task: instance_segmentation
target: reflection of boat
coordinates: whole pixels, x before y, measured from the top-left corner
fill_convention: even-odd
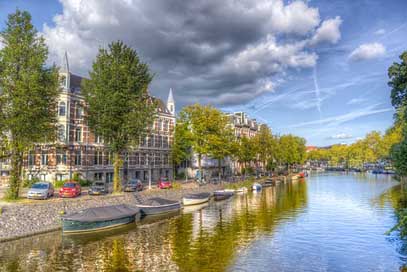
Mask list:
[[[300,178],[300,175],[295,174],[291,176],[291,180],[296,180]]]
[[[252,186],[253,191],[258,191],[262,189],[262,185],[259,183],[254,183]]]
[[[270,178],[266,180],[265,180],[262,185],[264,187],[269,187],[273,185],[274,185],[274,181]]]
[[[201,204],[209,201],[209,199],[211,195],[210,193],[199,193],[195,194],[189,194],[183,197],[182,201],[184,206]]]
[[[185,206],[183,209],[183,214],[190,213],[192,213],[203,209],[209,206],[209,203],[207,202],[204,203],[196,205]]]
[[[175,216],[180,215],[180,210],[175,210],[175,211],[164,213],[159,214],[155,214],[144,217],[143,218],[138,225],[139,227],[143,227],[143,226],[147,227],[149,225],[169,219],[174,217]]]
[[[91,208],[69,215],[62,217],[63,233],[75,233],[96,231],[103,230],[127,224],[135,221],[136,216],[140,214],[140,210],[137,208],[125,205],[117,205],[113,206],[109,206],[103,207]]]
[[[213,196],[214,194],[214,199],[217,201],[224,200],[229,198],[233,196],[234,194],[234,192],[233,191],[225,190],[217,190],[219,191],[214,191]]]
[[[153,215],[167,213],[177,211],[181,209],[181,204],[179,201],[175,201],[157,197],[153,198],[150,198],[141,202],[140,204],[136,204],[136,206],[140,209],[142,214],[145,215]]]

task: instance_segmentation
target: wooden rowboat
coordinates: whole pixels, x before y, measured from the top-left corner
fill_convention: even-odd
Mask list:
[[[181,204],[179,201],[175,201],[157,197],[153,198],[150,198],[140,203],[136,204],[136,205],[140,210],[142,214],[143,215],[154,215],[168,213],[179,211],[181,208]]]
[[[192,205],[196,205],[208,202],[211,195],[210,193],[199,193],[195,194],[189,194],[183,197],[182,200],[184,206]]]

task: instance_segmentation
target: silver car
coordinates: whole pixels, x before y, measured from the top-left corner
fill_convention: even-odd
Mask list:
[[[32,199],[46,199],[54,195],[54,189],[52,184],[48,182],[36,182],[38,183],[34,183],[27,193],[27,198]]]

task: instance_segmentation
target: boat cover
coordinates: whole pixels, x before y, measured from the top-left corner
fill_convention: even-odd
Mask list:
[[[122,205],[118,205],[101,207],[85,209],[85,210],[69,215],[63,217],[63,220],[68,220],[82,222],[96,222],[112,220],[133,216],[140,212],[137,207],[132,207],[124,204]]]
[[[139,204],[143,205],[158,206],[173,204],[178,204],[179,202],[180,201],[175,201],[167,199],[156,197],[154,198],[150,198],[144,201],[141,201],[143,202]]]
[[[204,199],[210,197],[210,193],[198,193],[196,194],[189,194],[185,196],[184,197],[184,198],[189,199]]]

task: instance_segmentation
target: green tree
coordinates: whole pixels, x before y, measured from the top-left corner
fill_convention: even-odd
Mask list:
[[[174,136],[174,142],[172,146],[171,154],[174,167],[175,168],[179,165],[184,161],[190,159],[191,155],[191,151],[192,147],[190,131],[189,131],[187,123],[183,123],[181,120],[177,120],[175,127]]]
[[[147,64],[141,62],[135,50],[127,46],[122,41],[118,41],[110,44],[107,49],[100,49],[92,67],[92,71],[89,73],[90,79],[83,82],[82,90],[87,104],[89,126],[97,135],[102,137],[113,154],[114,176],[114,192],[121,192],[120,168],[123,163],[121,156],[126,149],[138,146],[140,139],[146,135],[155,117],[156,103],[148,94],[147,88],[152,79]]]
[[[407,51],[405,51],[399,57],[401,61],[400,63],[395,62],[389,67],[388,71],[388,75],[390,80],[388,84],[391,88],[391,100],[392,104],[396,109],[402,107],[406,105],[407,97]]]
[[[253,138],[243,137],[242,137],[239,142],[238,146],[237,155],[238,160],[243,166],[245,170],[245,174],[247,169],[251,162],[255,161],[256,153],[255,144]]]
[[[281,155],[280,162],[285,164],[288,170],[295,164],[303,164],[306,158],[306,154],[305,139],[289,134],[288,135],[284,135],[280,137],[279,141],[279,145],[281,149]]]
[[[59,92],[58,87],[58,72],[55,66],[49,67],[45,66],[48,54],[48,50],[43,39],[37,32],[31,22],[31,17],[28,12],[19,10],[8,16],[5,30],[1,32],[0,37],[4,46],[0,51],[0,139],[0,143],[3,155],[11,159],[10,185],[7,197],[15,200],[19,194],[22,173],[23,155],[36,144],[53,141],[56,135],[56,118],[57,100]]]
[[[259,131],[253,139],[255,147],[256,152],[259,160],[265,168],[267,167],[268,163],[268,162],[272,160],[274,143],[273,140],[273,136],[270,129],[267,125],[263,124],[262,126],[261,124]]]
[[[228,157],[232,157],[236,153],[235,144],[236,139],[233,131],[229,125],[229,119],[227,116],[220,112],[213,121],[217,127],[213,132],[213,133],[208,135],[209,155],[218,161],[218,169],[219,181],[221,178],[221,166],[222,160]]]

